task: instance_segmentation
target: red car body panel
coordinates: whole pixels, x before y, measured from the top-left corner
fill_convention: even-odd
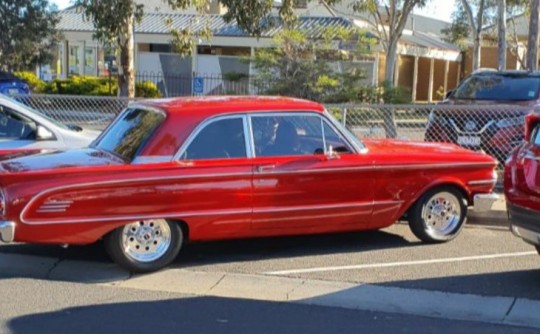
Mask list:
[[[316,155],[194,160],[171,159],[174,154],[205,119],[226,114],[308,112],[323,115],[324,108],[317,103],[294,99],[241,97],[237,98],[191,98],[141,102],[137,108],[157,109],[165,112],[167,116],[137,157],[141,163],[130,163],[111,153],[92,148],[38,154],[0,162],[0,183],[6,200],[4,219],[16,223],[15,241],[36,243],[81,244],[92,243],[118,227],[141,219],[164,218],[184,222],[191,241],[376,229],[391,225],[404,214],[425,191],[437,185],[453,185],[462,191],[471,202],[475,194],[489,193],[493,187],[493,173],[496,163],[490,156],[466,150],[452,144],[435,144],[392,141],[366,141],[363,151],[336,156]],[[145,158],[150,159],[167,155],[171,161],[144,162]]]

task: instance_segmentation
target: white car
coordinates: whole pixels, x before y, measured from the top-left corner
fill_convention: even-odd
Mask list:
[[[4,95],[0,94],[0,156],[11,155],[13,154],[18,155],[19,152],[37,152],[42,150],[75,148],[86,147],[100,134],[100,131],[84,129],[77,126],[70,126],[54,120],[43,114]]]

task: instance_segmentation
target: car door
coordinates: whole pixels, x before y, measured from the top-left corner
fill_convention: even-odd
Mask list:
[[[367,155],[355,152],[355,149],[327,118],[317,113],[292,113],[256,114],[250,115],[250,125],[253,136],[254,173],[253,186],[253,214],[252,229],[257,230],[280,230],[280,233],[293,233],[307,230],[314,231],[337,231],[366,226],[370,223],[373,207],[373,196],[374,174],[372,163]]]
[[[206,121],[194,131],[180,150],[178,158],[179,166],[178,172],[184,176],[182,183],[177,185],[179,197],[177,208],[179,212],[193,213],[190,219],[191,230],[189,235],[196,239],[212,239],[220,237],[226,237],[245,236],[250,227],[252,208],[252,163],[248,157],[246,133],[247,123],[245,115],[232,115],[219,117]]]

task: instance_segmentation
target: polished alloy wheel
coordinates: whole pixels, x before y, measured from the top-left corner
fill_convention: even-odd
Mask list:
[[[454,232],[456,228],[460,223],[462,214],[461,210],[461,206],[457,197],[448,192],[439,192],[428,200],[422,210],[421,216],[426,225],[426,228],[432,233],[436,235],[445,236]]]
[[[154,261],[162,257],[171,246],[171,231],[166,220],[159,219],[153,220],[143,220],[124,226],[122,233],[122,245],[126,256],[136,261],[145,263]]]

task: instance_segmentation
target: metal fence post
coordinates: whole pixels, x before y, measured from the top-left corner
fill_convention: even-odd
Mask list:
[[[347,122],[347,109],[348,108],[344,107],[340,109],[341,111],[341,121],[343,126],[345,127],[347,123],[346,120]]]

